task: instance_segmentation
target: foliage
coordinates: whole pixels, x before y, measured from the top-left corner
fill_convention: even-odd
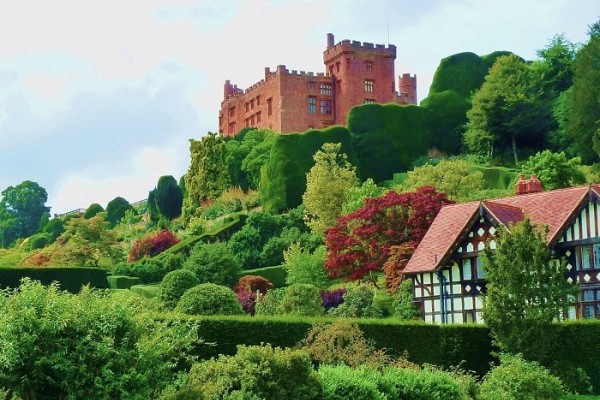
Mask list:
[[[553,400],[554,399],[561,399],[564,394],[561,381],[557,378],[553,376],[544,368],[535,362],[526,361],[521,355],[510,355],[504,354],[500,356],[501,364],[493,368],[484,378],[481,385],[481,391],[480,395],[483,400],[492,399],[536,400],[541,399]]]
[[[351,367],[368,366],[374,368],[381,368],[391,362],[391,358],[385,354],[384,350],[376,349],[371,341],[365,339],[364,334],[358,325],[341,322],[335,322],[330,324],[315,324],[308,333],[306,337],[301,343],[301,347],[309,353],[313,361],[319,364],[326,364],[330,365],[341,364],[347,365]]]
[[[279,314],[299,315],[308,316],[315,316],[322,315],[324,311],[322,301],[319,290],[316,286],[308,284],[297,283],[286,287],[277,310]]]
[[[361,318],[374,318],[382,316],[382,311],[374,305],[374,288],[367,285],[361,285],[359,286],[350,288],[344,296],[344,302],[337,307],[329,310],[330,314],[340,317]]]
[[[96,203],[91,203],[85,211],[83,216],[86,220],[95,216],[99,213],[105,211],[103,207],[100,204]]]
[[[257,292],[241,291],[236,291],[236,296],[245,313],[254,316],[256,312],[256,308]]]
[[[390,249],[390,254],[382,269],[385,275],[386,286],[391,293],[397,292],[404,279],[403,271],[415,250],[414,244],[409,243],[404,243],[397,246],[392,246]]]
[[[253,275],[246,275],[241,277],[238,282],[235,286],[234,290],[236,293],[245,292],[251,292],[253,293],[260,292],[260,294],[265,295],[267,291],[273,288],[273,284],[265,278],[261,276]]]
[[[261,129],[253,129],[244,134],[240,134],[236,135],[235,140],[228,140],[225,145],[227,150],[226,163],[228,166],[232,184],[240,187],[244,190],[260,188],[260,171],[262,167],[268,160],[270,152],[274,139],[278,134],[272,131]]]
[[[244,270],[242,274],[257,275],[263,277],[273,284],[274,288],[280,288],[286,285],[287,271],[283,266],[275,266],[269,267],[260,268],[249,270]]]
[[[413,283],[411,279],[405,279],[399,286],[394,298],[393,306],[395,314],[399,319],[407,321],[410,320],[419,319],[421,315],[420,311],[414,304],[413,287]]]
[[[386,400],[387,398],[378,388],[378,372],[369,368],[364,368],[354,369],[345,365],[329,366],[331,365],[324,365],[319,369],[319,373],[323,390],[323,400],[343,400],[347,399],[360,400]]]
[[[585,183],[586,178],[581,168],[581,159],[577,157],[569,159],[568,160],[564,152],[554,153],[549,150],[545,150],[530,157],[522,167],[521,172],[528,175],[534,174],[539,178],[545,190],[551,190],[563,188]]]
[[[325,143],[315,154],[313,158],[315,163],[306,176],[306,192],[302,195],[306,223],[316,234],[323,234],[326,229],[334,225],[346,200],[346,194],[349,189],[358,185],[358,179],[354,168],[348,161],[346,154],[341,153],[341,143]]]
[[[324,267],[329,271],[330,277],[347,277],[352,280],[362,279],[367,276],[373,271],[382,269],[390,254],[390,248],[407,242],[414,247],[419,243],[442,206],[451,203],[443,193],[439,193],[430,187],[423,187],[414,192],[400,194],[392,191],[378,198],[366,199],[364,207],[348,215],[339,218],[338,225],[328,230],[326,238],[326,243],[329,253]]]
[[[142,283],[140,277],[134,277],[122,275],[110,275],[106,277],[106,279],[108,284],[108,288],[113,289],[128,289],[134,285],[138,285]]]
[[[346,194],[346,200],[342,206],[341,215],[346,215],[355,211],[363,207],[365,199],[370,198],[378,197],[384,194],[385,189],[379,186],[370,178],[369,178],[360,185],[349,188]]]
[[[342,288],[340,289],[327,290],[321,291],[321,295],[323,302],[323,306],[326,312],[333,308],[337,307],[344,302],[344,297],[348,290]]]
[[[491,68],[481,88],[472,97],[472,107],[467,113],[468,121],[464,138],[466,146],[470,151],[493,156],[495,149],[512,151],[515,165],[518,161],[518,147],[528,147],[539,148],[543,141],[551,111],[549,106],[538,98],[538,84],[540,80],[535,71],[528,66],[522,59],[514,55],[499,57]]]
[[[44,228],[43,232],[50,235],[50,242],[54,242],[65,230],[64,224],[62,220],[58,218],[54,218],[47,223]]]
[[[188,201],[191,206],[198,207],[203,200],[216,198],[226,189],[230,186],[230,179],[228,169],[226,162],[226,154],[225,141],[223,137],[215,133],[209,133],[200,140],[190,139],[190,152],[191,162],[185,177],[185,186],[188,193]]]
[[[263,296],[259,296],[256,300],[256,305],[255,310],[257,315],[277,315],[281,314],[280,310],[280,306],[283,298],[285,294],[286,290],[285,288],[277,288],[269,291]]]
[[[175,308],[179,300],[186,291],[191,288],[197,286],[200,282],[194,273],[188,270],[180,269],[167,273],[161,282],[160,289],[160,298],[165,306],[170,309]]]
[[[254,400],[263,399],[316,400],[321,398],[320,386],[307,354],[301,350],[274,348],[270,346],[239,346],[235,356],[226,356],[222,355],[217,359],[195,364],[188,375],[184,386],[173,396],[165,399],[189,400],[204,399]]]
[[[260,195],[263,207],[266,212],[278,212],[299,206],[302,201],[302,196],[306,191],[306,175],[314,164],[313,156],[321,147],[325,143],[341,143],[341,151],[347,155],[350,163],[357,165],[351,142],[350,133],[345,127],[336,126],[318,130],[310,130],[301,134],[295,134],[277,135],[274,139],[268,159],[261,170],[261,178]]]
[[[147,258],[143,258],[140,260],[133,263],[121,263],[116,265],[114,271],[115,274],[122,275],[137,276],[145,283],[151,283],[160,282],[168,272],[182,268],[184,261],[182,254],[164,254],[159,257]]]
[[[181,297],[176,307],[176,311],[193,315],[231,315],[242,314],[243,311],[234,293],[230,288],[210,283],[203,283],[187,290]]]
[[[408,172],[408,177],[402,186],[410,190],[425,186],[432,186],[438,191],[446,194],[452,200],[459,201],[469,197],[473,193],[482,190],[484,185],[483,174],[478,171],[471,171],[471,165],[463,160],[458,159],[454,160],[441,160],[436,166],[428,164]]]
[[[0,267],[0,289],[19,287],[21,281],[26,278],[32,280],[38,281],[45,285],[49,285],[54,282],[61,290],[73,293],[77,293],[81,290],[83,286],[89,286],[93,288],[107,288],[107,274],[106,270],[97,268],[77,267],[46,267],[42,268],[34,267]]]
[[[193,272],[201,283],[212,283],[232,287],[238,280],[239,273],[241,272],[241,267],[239,261],[235,258],[234,254],[226,244],[221,242],[215,243],[199,243],[195,246],[190,255],[184,264],[184,268]]]
[[[116,197],[107,204],[106,211],[106,217],[109,222],[114,225],[119,224],[121,220],[125,215],[128,210],[135,210],[127,200],[122,197]]]
[[[37,233],[32,236],[31,236],[29,240],[30,246],[30,250],[32,250],[41,249],[45,247],[50,243],[51,239],[50,235],[49,235],[45,233]]]
[[[485,76],[488,74],[489,67],[482,58],[473,53],[467,52],[452,55],[441,60],[439,65],[434,75],[429,94],[447,91],[453,91],[465,98],[469,96],[483,84]]]
[[[440,370],[424,368],[426,369],[417,370],[406,368],[386,368],[382,373],[379,383],[379,390],[385,394],[389,400],[394,399],[400,400],[404,399],[419,400],[439,399],[450,400],[460,400],[471,398],[461,384],[460,379],[462,378]]]
[[[179,242],[179,240],[176,235],[168,230],[163,230],[156,233],[152,233],[136,240],[133,244],[128,255],[127,260],[129,262],[134,262],[146,257],[153,257],[161,253]]]
[[[0,387],[7,389],[22,399],[35,399],[78,398],[95,399],[118,398],[143,399],[155,397],[167,380],[172,379],[172,356],[183,349],[176,344],[182,338],[147,320],[137,319],[135,308],[116,299],[104,297],[88,288],[78,295],[73,295],[62,292],[54,285],[46,287],[26,279],[18,291],[3,294],[0,300],[4,310],[0,317]]]
[[[312,253],[304,248],[298,243],[293,243],[288,250],[284,252],[284,266],[287,271],[286,283],[289,285],[299,283],[311,284],[320,289],[324,289],[328,287],[331,282],[324,267],[324,263],[327,252],[325,247],[321,246]]]
[[[157,221],[162,216],[171,220],[181,215],[183,200],[183,194],[177,182],[173,176],[167,175],[169,176],[161,176],[158,181],[157,186],[153,190],[149,192],[148,199],[148,209],[150,216],[153,221]]]
[[[484,261],[487,283],[487,293],[484,298],[484,318],[499,346],[504,350],[514,354],[521,353],[528,359],[544,359],[544,343],[552,340],[550,326],[554,320],[558,319],[567,306],[566,301],[571,289],[564,277],[565,266],[557,260],[553,260],[546,244],[547,232],[532,225],[528,218],[522,222],[511,226],[509,231],[500,229],[495,252],[486,247]]]
[[[28,237],[38,230],[40,221],[42,216],[50,211],[49,207],[45,206],[48,196],[46,190],[37,183],[32,181],[27,180],[15,186],[10,186],[1,192],[2,197],[0,201],[0,245],[5,246],[11,243],[18,238],[23,238]]]
[[[568,135],[573,138],[576,154],[581,157],[584,163],[598,162],[600,150],[600,70],[597,65],[600,61],[600,35],[590,33],[590,39],[577,53],[573,66],[574,75],[572,87],[568,96],[567,105],[568,113],[566,119],[566,130]]]

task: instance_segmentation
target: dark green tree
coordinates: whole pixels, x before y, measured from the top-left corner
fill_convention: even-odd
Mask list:
[[[569,99],[568,113],[566,127],[567,132],[574,140],[574,145],[578,155],[582,157],[584,163],[598,162],[600,151],[600,32],[600,21],[590,28],[590,40],[578,52],[573,65],[574,72],[573,83]]]
[[[475,93],[472,99],[472,107],[467,113],[468,121],[464,138],[467,148],[471,151],[493,156],[496,150],[511,152],[514,158],[515,165],[518,161],[518,148],[523,147],[538,147],[543,143],[548,121],[551,111],[545,103],[540,101],[539,94],[539,72],[531,68],[521,59],[514,55],[500,56],[490,70],[480,90]]]
[[[181,215],[183,200],[183,194],[177,182],[174,177],[169,175],[170,176],[163,176],[159,178],[156,188],[149,192],[148,199],[148,209],[152,220],[155,221],[159,220],[161,216],[171,219],[175,218]]]
[[[8,244],[19,238],[28,237],[37,231],[39,227],[42,215],[49,212],[50,208],[45,205],[48,197],[46,190],[37,183],[27,180],[14,187],[10,186],[2,192],[2,198],[0,201],[0,215],[0,229],[2,229],[5,243]],[[2,225],[7,225],[3,230]]]
[[[491,329],[494,338],[502,350],[515,354],[521,353],[529,360],[543,360],[549,344],[552,340],[550,325],[559,318],[568,305],[568,299],[573,290],[564,277],[565,267],[559,260],[553,259],[547,245],[547,231],[532,225],[528,218],[523,221],[510,227],[510,232],[504,229],[500,230],[495,251],[487,247],[485,252],[484,261],[487,283],[487,293],[484,299],[483,317],[486,323]]]
[[[119,224],[121,220],[125,215],[128,210],[136,211],[127,200],[122,197],[116,197],[107,204],[106,210],[107,216],[107,220],[114,225]]]
[[[241,264],[226,244],[220,243],[200,243],[195,246],[190,255],[183,265],[184,268],[193,272],[198,279],[199,283],[210,283],[232,287],[237,283],[241,269]]]
[[[89,219],[95,216],[100,212],[101,212],[105,211],[103,207],[100,204],[96,203],[92,203],[86,210],[83,216],[85,219]]]

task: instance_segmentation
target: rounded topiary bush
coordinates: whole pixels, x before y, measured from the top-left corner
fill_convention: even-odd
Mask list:
[[[537,399],[556,400],[560,399],[564,394],[562,383],[558,378],[550,374],[548,370],[537,363],[524,360],[520,355],[511,355],[505,354],[500,356],[501,361],[500,365],[492,369],[485,377],[481,385],[480,398],[484,400],[506,399],[525,400],[533,400]]]
[[[292,284],[286,288],[280,303],[279,307],[281,314],[286,314],[310,316],[315,316],[322,315],[324,311],[321,295],[319,290],[316,286],[308,284]]]
[[[235,315],[244,313],[239,303],[233,290],[226,287],[210,283],[205,283],[196,286],[186,291],[182,296],[176,306],[176,310],[183,313],[193,315]]]
[[[83,216],[85,219],[89,219],[95,216],[99,213],[104,211],[104,209],[100,204],[96,203],[92,203],[86,210]]]
[[[359,400],[387,400],[387,398],[378,388],[378,379],[380,375],[376,370],[366,368],[354,369],[345,365],[341,364],[336,366],[324,365],[319,370],[324,400],[344,400],[348,399]]]
[[[160,286],[160,298],[167,308],[175,308],[182,295],[189,289],[196,286],[200,283],[195,274],[189,270],[179,269],[168,273],[163,279]]]
[[[257,315],[276,315],[280,314],[280,305],[284,295],[285,295],[285,288],[276,288],[268,291],[266,295],[259,295],[256,301],[255,311]]]
[[[51,241],[50,235],[45,233],[37,233],[30,238],[30,250],[40,249],[43,248],[48,245]]]
[[[193,272],[202,283],[212,283],[231,287],[235,285],[238,280],[239,274],[241,271],[241,265],[229,247],[224,243],[199,243],[195,245],[190,255],[184,264],[184,268]]]

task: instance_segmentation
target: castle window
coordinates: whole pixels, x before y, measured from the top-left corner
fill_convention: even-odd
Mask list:
[[[260,95],[256,97],[256,105],[259,106],[260,106]]]
[[[366,71],[370,72],[373,71],[373,67],[374,63],[370,61],[366,61],[365,63],[365,67]]]
[[[250,125],[253,126],[255,125],[255,117],[253,114],[250,118]]]
[[[340,61],[336,62],[335,67],[336,68],[336,72],[339,72],[340,70],[340,62],[338,62]]]
[[[364,86],[365,92],[372,93],[374,89],[374,81],[372,80],[365,80],[364,82]]]
[[[308,84],[308,89],[310,90],[314,90],[315,88],[315,82],[313,81],[309,81]]]
[[[332,114],[331,100],[320,100],[320,113],[324,115],[328,115]]]
[[[309,96],[308,99],[308,111],[311,115],[312,114],[316,113],[316,97],[312,96]]]
[[[320,94],[327,95],[331,95],[332,93],[332,86],[331,84],[321,83],[320,86]]]
[[[250,102],[250,108],[253,109],[254,109],[255,102],[253,98]]]
[[[364,104],[372,104],[376,102],[375,99],[365,99]]]
[[[234,122],[230,123],[229,122],[228,129],[228,133],[231,135],[233,135],[238,132],[236,132],[236,123]]]
[[[245,109],[246,113],[249,112],[249,104],[247,101],[245,104]]]
[[[259,112],[261,111],[257,112],[256,117],[256,122],[259,123],[261,122],[261,112]]]
[[[245,121],[245,127],[249,127],[250,125],[249,118],[246,118]]]
[[[229,118],[230,117],[234,117],[235,115],[235,107],[230,107],[228,111]]]
[[[267,112],[268,116],[271,116],[272,114],[272,98],[268,98],[267,101]]]

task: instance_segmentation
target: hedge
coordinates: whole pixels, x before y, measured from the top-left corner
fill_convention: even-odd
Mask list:
[[[108,288],[107,275],[107,271],[103,269],[83,267],[0,267],[0,288],[15,288],[19,286],[21,279],[27,277],[41,282],[42,284],[47,285],[53,282],[58,282],[61,289],[74,293],[78,293],[82,286],[89,284],[91,287],[100,288]]]
[[[160,295],[160,287],[159,283],[154,285],[135,285],[130,287],[130,291],[137,294],[147,298],[158,298]]]
[[[477,166],[473,166],[469,169],[474,172],[477,171],[482,172],[485,183],[485,189],[506,189],[511,188],[518,174],[517,170],[509,168],[503,167],[491,167]]]
[[[433,78],[429,94],[450,90],[456,92],[466,98],[470,96],[473,91],[479,89],[483,83],[490,67],[480,56],[470,52],[465,52],[452,55],[441,60]]]
[[[240,278],[247,275],[255,275],[260,276],[266,279],[273,284],[275,288],[280,288],[286,285],[287,272],[284,266],[277,266],[258,268],[249,270],[245,270],[240,274]]]
[[[108,287],[111,289],[128,289],[132,286],[141,284],[141,280],[139,277],[135,277],[122,275],[111,275],[107,277]]]

